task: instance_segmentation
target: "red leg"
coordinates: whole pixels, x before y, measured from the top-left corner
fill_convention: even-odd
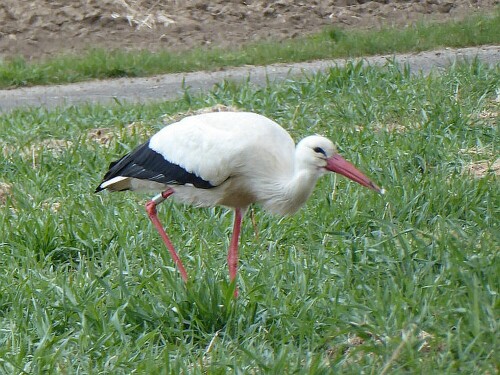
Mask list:
[[[179,271],[183,280],[187,283],[188,276],[182,263],[172,243],[166,233],[164,229],[157,216],[156,206],[175,192],[171,189],[168,189],[152,199],[152,200],[146,203],[146,210],[150,219],[160,235],[162,239],[169,251],[171,256]]]
[[[236,279],[238,263],[238,246],[239,238],[241,230],[242,216],[242,212],[240,208],[236,208],[235,211],[233,230],[229,248],[227,261],[228,261],[230,280],[231,282]],[[235,289],[235,297],[237,297],[238,293],[237,289]]]

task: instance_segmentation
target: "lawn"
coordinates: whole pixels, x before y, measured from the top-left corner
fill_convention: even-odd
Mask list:
[[[498,370],[500,265],[499,252],[500,187],[498,178],[500,69],[475,62],[452,66],[440,75],[411,75],[407,68],[389,63],[382,68],[353,65],[263,88],[225,83],[203,96],[186,95],[179,101],[150,105],[83,106],[52,110],[31,108],[0,115],[0,212],[0,373],[125,374],[216,374],[231,373],[390,374],[429,373],[495,374]],[[170,118],[217,104],[258,112],[279,121],[296,139],[318,132],[336,141],[342,154],[388,191],[383,197],[341,177],[323,177],[307,205],[293,217],[278,218],[253,207],[258,232],[247,215],[242,235],[238,298],[233,300],[225,260],[232,220],[231,212],[222,208],[196,209],[167,202],[158,208],[192,280],[185,286],[143,209],[148,195],[93,193],[109,163],[142,142]]]

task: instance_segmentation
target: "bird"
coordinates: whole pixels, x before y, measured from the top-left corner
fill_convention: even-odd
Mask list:
[[[352,164],[339,155],[333,142],[320,135],[309,135],[296,144],[288,132],[276,122],[262,115],[251,112],[228,111],[224,112],[211,112],[188,116],[164,127],[144,143],[110,165],[96,191],[146,191],[156,194],[145,205],[148,216],[167,248],[183,280],[188,282],[188,274],[170,238],[157,216],[157,206],[170,197],[179,202],[198,207],[224,206],[234,210],[233,230],[227,255],[230,281],[236,283],[238,263],[238,248],[243,217],[250,205],[257,204],[273,214],[291,215],[304,205],[311,194],[318,178],[329,172],[337,173],[383,195],[384,191]],[[235,287],[235,297],[239,293]]]

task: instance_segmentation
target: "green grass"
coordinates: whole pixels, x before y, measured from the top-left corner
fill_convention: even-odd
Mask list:
[[[445,47],[461,47],[500,43],[500,9],[491,14],[472,16],[464,20],[441,23],[421,22],[406,28],[383,28],[379,30],[357,30],[328,29],[318,34],[279,42],[268,42],[249,44],[235,50],[211,49],[198,49],[177,53],[166,51],[155,53],[144,51],[110,51],[101,49],[91,50],[81,55],[64,55],[41,61],[29,62],[20,57],[8,60],[0,61],[0,88],[32,85],[66,83],[94,79],[121,77],[133,77],[167,73],[217,69],[223,67],[247,65],[262,65],[283,62],[297,62],[318,59],[365,56],[375,54],[383,54],[426,50]]]
[[[49,111],[42,109],[16,110],[0,116],[0,182],[12,186],[0,211],[0,373],[128,374],[133,373],[163,374],[284,373],[337,374],[382,373],[494,374],[498,371],[499,333],[499,178],[491,172],[480,179],[461,173],[466,165],[483,159],[493,163],[499,154],[498,109],[500,70],[476,63],[454,66],[439,76],[413,76],[404,67],[366,68],[356,65],[261,89],[224,83],[205,96],[185,95],[181,101],[151,105],[74,107]],[[233,215],[224,209],[195,209],[166,202],[159,210],[192,279],[185,287],[142,207],[147,197],[130,193],[92,194],[110,162],[146,139],[137,132],[129,132],[126,125],[135,122],[151,133],[163,126],[162,117],[219,103],[262,113],[282,123],[297,139],[311,133],[322,133],[338,143],[341,153],[388,190],[384,197],[337,176],[323,177],[305,208],[290,218],[276,218],[255,207],[254,212],[259,231],[256,237],[248,216],[244,222],[239,279],[240,298],[233,300],[225,260]],[[106,147],[87,136],[93,128],[109,128],[113,136]],[[65,140],[60,148],[54,140]]]

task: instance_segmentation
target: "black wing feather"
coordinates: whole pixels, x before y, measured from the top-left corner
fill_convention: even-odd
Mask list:
[[[103,190],[100,186],[105,182],[115,177],[121,176],[153,181],[168,184],[179,184],[177,185],[191,184],[198,188],[207,189],[215,187],[211,183],[177,165],[168,161],[159,153],[151,149],[148,141],[120,159],[111,163],[108,171],[105,175],[101,184],[97,187],[96,192]]]

